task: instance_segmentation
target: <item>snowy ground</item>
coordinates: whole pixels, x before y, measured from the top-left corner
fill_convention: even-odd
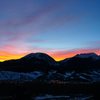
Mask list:
[[[93,96],[89,95],[85,95],[81,94],[77,95],[73,95],[69,96],[71,95],[65,96],[59,96],[55,95],[57,96],[51,95],[45,94],[47,95],[38,96],[32,99],[35,100],[88,100],[89,98],[89,100],[93,98]]]
[[[43,73],[39,71],[36,71],[28,73],[22,73],[9,71],[0,71],[0,81],[5,80],[18,80],[22,81],[26,80],[30,81],[28,80],[33,80],[43,75]]]

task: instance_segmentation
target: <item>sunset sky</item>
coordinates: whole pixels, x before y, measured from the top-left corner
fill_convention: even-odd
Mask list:
[[[43,52],[48,54],[52,56],[55,60],[59,60],[63,59],[67,57],[71,57],[78,53],[85,53],[94,52],[100,55],[100,0],[0,0],[0,61],[2,61],[10,59],[17,59],[25,55],[34,52],[32,53],[39,52]]]

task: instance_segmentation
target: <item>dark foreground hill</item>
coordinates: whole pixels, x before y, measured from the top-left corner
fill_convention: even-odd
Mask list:
[[[71,70],[76,71],[81,71],[93,69],[99,69],[100,67],[100,56],[97,55],[93,53],[85,54],[83,54],[77,55],[71,58],[67,58],[61,61],[57,62],[51,57],[49,55],[42,53],[32,53],[28,55],[27,55],[20,59],[14,60],[10,60],[2,62],[0,62],[0,70],[7,71],[5,70],[9,71],[24,72],[30,72],[38,70],[47,72],[51,70],[61,71],[62,72],[70,70],[73,71]]]
[[[71,58],[68,58],[58,62],[56,62],[53,58],[46,54],[42,53],[32,53],[28,55],[27,55],[20,59],[15,60],[11,60],[2,62],[0,62],[0,99],[3,100],[23,100],[21,99],[28,100],[89,100],[99,100],[96,98],[99,98],[100,86],[100,56],[97,55],[93,53],[85,54],[80,54],[75,56]]]
[[[55,80],[72,81],[86,81],[91,82],[100,81],[100,56],[97,55],[93,53],[86,54],[82,54],[74,56],[74,57],[62,60],[63,61],[56,62],[53,58],[46,54],[42,53],[32,53],[30,54],[25,56],[20,59],[14,60],[5,61],[0,63],[0,78],[3,79],[3,76],[7,76],[4,78],[6,79],[12,76],[12,79],[21,80],[22,75],[24,78],[22,79],[28,79],[28,78],[32,80],[36,77],[40,80],[46,81],[49,80]]]
[[[20,59],[15,60],[11,60],[5,61],[0,63],[0,70],[14,71],[19,72],[31,72],[37,70],[46,71],[50,70],[55,66],[56,62],[55,60],[48,55],[43,53],[32,53],[28,55],[27,55]]]

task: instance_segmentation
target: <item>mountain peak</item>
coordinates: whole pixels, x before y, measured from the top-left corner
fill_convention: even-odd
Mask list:
[[[54,59],[47,54],[39,52],[35,53],[31,53],[23,57],[25,59],[33,59],[33,58],[45,60],[49,60],[52,61],[50,60],[54,61]]]
[[[47,54],[39,52],[35,53],[31,53],[23,57],[26,58],[30,58],[37,57],[38,58],[42,56],[49,56]]]
[[[95,59],[98,59],[100,57],[95,53],[80,53],[82,54],[77,54],[76,57],[84,58],[88,58],[91,57]]]

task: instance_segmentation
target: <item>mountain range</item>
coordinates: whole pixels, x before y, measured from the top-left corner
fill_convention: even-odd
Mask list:
[[[64,81],[80,81],[95,82],[100,81],[100,56],[94,53],[82,54],[78,54],[73,57],[64,59],[65,60],[59,61],[55,61],[53,58],[46,54],[42,53],[31,53],[19,59],[15,60],[10,60],[2,62],[0,62],[0,80],[32,80],[37,79],[45,81],[57,80]]]

